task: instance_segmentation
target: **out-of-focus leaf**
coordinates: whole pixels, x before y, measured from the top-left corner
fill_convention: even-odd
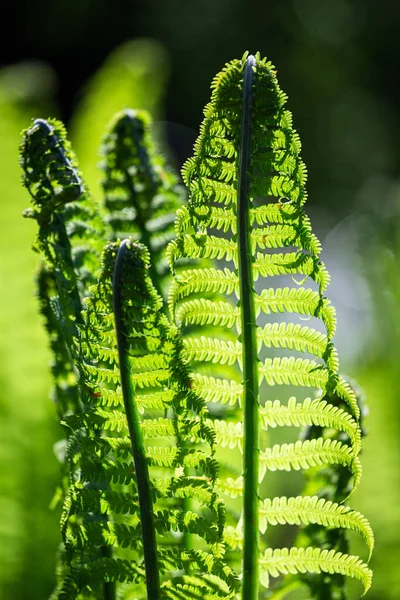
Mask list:
[[[142,39],[124,43],[111,53],[102,66],[88,83],[69,128],[73,145],[86,180],[93,194],[100,198],[100,174],[97,166],[100,159],[99,151],[101,140],[108,124],[116,113],[124,108],[145,109],[155,118],[159,118],[162,111],[162,102],[169,71],[168,57],[162,45],[158,42],[148,39]]]
[[[0,71],[0,294],[0,499],[0,597],[14,600],[26,598],[26,581],[29,581],[29,597],[38,600],[47,597],[53,586],[55,554],[58,543],[57,520],[48,508],[59,476],[59,467],[52,453],[52,446],[58,434],[55,423],[54,410],[48,398],[49,378],[46,368],[49,358],[45,336],[39,319],[32,274],[37,262],[26,241],[32,238],[34,226],[29,220],[21,218],[21,212],[29,203],[28,193],[21,187],[18,160],[18,143],[21,129],[26,126],[30,118],[51,109],[49,98],[54,89],[54,76],[51,70],[41,63],[23,63]]]

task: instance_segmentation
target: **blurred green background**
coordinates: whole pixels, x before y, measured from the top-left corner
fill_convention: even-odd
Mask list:
[[[376,576],[368,600],[398,600],[400,596],[400,382],[400,217],[400,95],[398,27],[400,20],[400,4],[392,0],[294,0],[241,2],[237,0],[150,1],[138,4],[124,0],[14,1],[5,7],[8,36],[1,39],[0,104],[0,580],[0,597],[9,600],[46,599],[53,588],[55,555],[59,539],[57,509],[49,510],[60,472],[52,447],[60,435],[50,397],[49,355],[36,304],[33,281],[36,258],[30,249],[35,227],[20,214],[30,201],[21,187],[17,147],[20,133],[33,117],[58,116],[66,122],[82,168],[93,192],[99,194],[97,162],[100,138],[112,115],[124,106],[149,109],[172,147],[171,159],[177,168],[189,154],[208,98],[210,81],[226,61],[258,50],[274,62],[303,143],[303,156],[309,170],[309,200],[307,208],[324,248],[323,257],[333,277],[328,294],[338,312],[339,324],[336,339],[343,372],[355,378],[366,394],[370,412],[362,460],[364,469],[363,480],[351,503],[369,518],[377,538],[372,564]]]

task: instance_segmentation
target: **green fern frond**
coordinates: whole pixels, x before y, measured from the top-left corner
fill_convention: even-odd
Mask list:
[[[34,248],[43,254],[50,268],[55,265],[61,272],[57,274],[59,278],[66,272],[74,280],[70,269],[74,268],[78,276],[76,283],[82,296],[87,295],[88,287],[94,280],[94,274],[100,265],[100,257],[105,231],[104,225],[97,206],[92,200],[81,177],[75,156],[68,141],[65,128],[59,121],[52,119],[48,121],[37,119],[30,129],[26,130],[20,147],[20,161],[23,172],[23,183],[32,197],[33,208],[24,212],[25,216],[36,219],[39,225],[39,232]]]
[[[222,479],[217,480],[217,487],[218,491],[233,499],[243,496],[243,477],[241,476],[233,480],[232,476]]]
[[[144,573],[119,558],[120,549],[141,550],[142,523],[120,523],[113,520],[115,515],[133,515],[138,503],[137,473],[132,460],[132,451],[125,414],[120,409],[122,405],[120,367],[112,314],[112,277],[118,244],[106,247],[100,272],[95,277],[93,272],[105,232],[98,211],[94,210],[88,199],[61,127],[39,121],[27,132],[22,152],[26,184],[33,196],[35,209],[29,214],[38,220],[39,230],[36,246],[44,257],[45,266],[42,272],[42,304],[50,334],[60,338],[58,372],[62,368],[61,361],[67,355],[61,381],[70,379],[79,395],[79,404],[71,415],[68,404],[61,412],[68,436],[66,455],[69,485],[65,500],[61,524],[63,547],[59,569],[61,575],[54,597],[73,599],[92,590],[97,594],[102,586],[106,594],[113,596],[113,581],[144,583]],[[183,358],[183,346],[178,333],[161,313],[162,302],[148,276],[148,255],[144,249],[131,245],[127,279],[122,290],[129,330],[128,343],[132,353],[129,358],[133,384],[140,392],[142,410],[156,410],[155,418],[142,419],[141,431],[144,438],[161,440],[165,438],[175,452],[166,461],[168,446],[159,446],[154,454],[149,447],[147,458],[150,468],[156,463],[152,492],[157,499],[155,522],[157,530],[168,536],[175,530],[197,534],[212,548],[221,538],[226,510],[212,489],[219,467],[213,456],[214,431],[205,420],[205,403],[191,388],[190,374]],[[172,486],[158,486],[160,464],[172,474],[188,468],[203,478],[200,494],[196,478],[186,478],[181,496],[177,485],[172,506],[170,502]],[[209,517],[174,508],[180,497],[201,500]],[[156,411],[172,409],[173,417],[161,417]],[[172,570],[179,570],[182,561],[178,552]],[[102,495],[88,497],[87,492],[96,490]],[[131,489],[129,507],[126,486]],[[209,448],[196,450],[194,443]],[[36,172],[29,163],[36,160]],[[185,440],[192,445],[185,449]]]
[[[240,405],[243,391],[243,387],[242,384],[235,381],[221,378],[210,377],[202,374],[194,373],[192,375],[194,388],[199,395],[203,398],[205,402],[231,406],[234,407]]]
[[[308,470],[323,466],[346,471],[353,475],[353,490],[358,484],[361,472],[358,457],[360,449],[359,407],[353,390],[339,374],[338,355],[332,343],[336,325],[335,310],[324,294],[331,277],[320,258],[321,246],[304,211],[306,170],[300,156],[300,140],[292,125],[291,113],[285,108],[286,96],[279,88],[274,67],[263,59],[246,55],[242,59],[229,63],[213,81],[211,100],[206,109],[193,155],[183,167],[183,178],[188,190],[188,205],[178,211],[175,225],[177,238],[168,247],[167,253],[174,279],[169,295],[169,311],[183,333],[186,355],[192,364],[194,389],[207,402],[235,407],[244,406],[243,420],[236,412],[227,423],[214,418],[217,446],[244,449],[244,477],[232,477],[229,471],[218,479],[218,491],[233,499],[243,494],[244,550],[243,598],[250,600],[257,598],[257,508],[254,503],[259,493],[257,479],[261,480],[266,470]],[[312,427],[321,433],[314,438],[259,450],[259,429],[279,426]],[[297,386],[316,390],[319,396],[315,399],[266,402],[263,407],[259,399],[261,386]],[[225,364],[243,370],[243,378],[211,377],[208,371],[213,364]],[[285,349],[288,356],[261,358],[260,353],[270,348]],[[295,322],[303,316],[319,321],[325,331]],[[293,321],[278,320],[266,323],[263,315],[274,315],[279,313],[291,315]],[[206,258],[222,262],[204,270],[199,261]],[[353,522],[342,520],[343,529],[362,527],[356,517]],[[281,287],[272,285],[282,275],[294,283]],[[233,527],[231,547],[240,545]],[[361,576],[362,571],[357,567],[345,574]],[[293,548],[289,558],[300,556],[302,550]],[[303,569],[311,573],[314,567],[308,562]],[[320,556],[319,570],[328,568]],[[282,566],[282,574],[295,567]],[[328,513],[333,507],[323,504]],[[232,330],[236,332],[236,340],[232,339]]]
[[[281,275],[301,276],[300,281],[303,282],[309,277],[318,284],[321,293],[325,291],[329,284],[330,278],[329,274],[324,265],[313,255],[298,251],[285,253],[267,254],[257,253],[254,262],[254,276],[256,281],[260,277],[271,277]]]
[[[332,428],[345,433],[351,441],[355,457],[360,452],[361,438],[359,427],[356,421],[344,410],[329,403],[324,400],[307,398],[301,402],[297,402],[295,397],[290,397],[287,405],[281,404],[279,400],[273,402],[268,400],[260,410],[261,427],[268,429],[269,427],[286,426],[290,426],[303,427],[313,425],[328,428]]]
[[[348,446],[336,440],[319,438],[311,440],[299,441],[294,443],[277,445],[266,449],[260,453],[261,473],[265,469],[272,471],[279,470],[295,470],[306,469],[327,464],[336,464],[348,467],[352,470],[355,478],[355,487],[357,487],[361,474],[361,468],[358,460],[353,454],[352,449]]]
[[[289,549],[285,548],[273,550],[269,548],[260,559],[261,575],[261,580],[264,587],[269,587],[269,577],[277,577],[282,574],[311,573],[336,573],[356,578],[362,582],[365,594],[370,587],[372,575],[366,564],[357,557],[330,550],[309,547],[309,548],[295,548]]]
[[[302,386],[325,390],[329,386],[331,375],[331,371],[323,365],[307,359],[297,358],[293,357],[277,357],[273,359],[267,359],[264,363],[259,365],[259,369],[260,377],[265,379],[270,386],[288,384],[296,386]],[[334,390],[348,405],[354,415],[359,418],[360,411],[354,394],[351,389],[341,377],[334,384]]]
[[[359,454],[361,443],[360,432],[356,421],[345,411],[328,403],[324,400],[307,398],[302,402],[296,402],[296,398],[291,397],[287,405],[283,405],[278,401],[267,401],[264,406],[260,408],[260,420],[261,428],[266,430],[270,427],[285,426],[305,427],[306,426],[315,425],[329,429],[335,429],[339,432],[344,432],[348,437],[351,443],[352,451],[354,458]],[[241,423],[221,421],[214,421],[213,425],[216,433],[216,445],[232,448],[237,447],[242,448],[243,440],[243,429]]]
[[[21,144],[21,164],[34,207],[25,213],[40,226],[34,248],[43,256],[38,282],[40,301],[55,358],[52,368],[59,414],[67,436],[64,471],[65,495],[61,521],[62,545],[54,600],[72,600],[85,597],[147,596],[155,600],[237,600],[240,588],[243,600],[258,600],[258,583],[270,588],[270,577],[296,574],[318,600],[328,600],[339,590],[344,599],[344,576],[359,579],[367,592],[372,576],[367,564],[348,553],[347,531],[360,533],[371,553],[375,540],[366,517],[339,502],[355,491],[361,476],[360,461],[362,403],[353,385],[340,375],[338,354],[333,344],[337,314],[325,295],[330,275],[320,258],[321,246],[304,211],[306,170],[300,155],[301,145],[272,64],[258,56],[245,56],[228,64],[212,82],[212,94],[193,154],[182,169],[189,200],[183,207],[183,189],[157,153],[150,135],[150,120],[144,112],[126,110],[116,116],[104,140],[103,163],[106,218],[90,198],[60,123],[35,120]],[[301,471],[310,479],[303,496],[262,498],[260,483],[269,471]],[[299,525],[295,547],[263,550],[268,526]],[[284,395],[287,386],[313,389],[317,396],[300,401],[292,397],[262,401],[271,386]],[[302,427],[299,441],[272,445],[268,429],[279,427]],[[243,454],[243,471],[218,457],[228,454]],[[242,582],[229,565],[236,563],[243,554]],[[162,296],[168,289],[169,318]],[[172,285],[167,278],[167,266],[172,272]],[[230,509],[227,520],[224,496]]]
[[[190,361],[201,361],[208,362],[210,361],[215,363],[233,365],[237,360],[241,360],[242,351],[240,342],[235,343],[230,341],[220,340],[216,338],[208,338],[201,336],[202,337],[186,338],[184,343],[187,359]]]
[[[175,240],[170,243],[167,250],[167,255],[171,270],[175,271],[175,263],[180,259],[188,257],[192,259],[224,259],[230,261],[232,260],[237,261],[237,249],[235,244],[229,240],[211,235],[201,234],[186,234]]]
[[[176,314],[177,323],[185,326],[192,325],[213,325],[225,327],[229,329],[235,326],[240,315],[240,311],[227,302],[221,301],[215,301],[203,299],[195,299],[186,302],[181,305]]]
[[[205,293],[218,294],[230,294],[238,289],[238,279],[237,275],[228,269],[220,270],[213,268],[201,269],[186,270],[178,275],[180,276],[173,280],[169,297],[171,314],[175,314],[175,308],[177,303],[182,299],[192,294],[201,294]]]
[[[150,270],[152,279],[158,291],[162,289],[166,273],[165,266],[165,248],[174,236],[174,223],[175,213],[183,201],[184,190],[175,174],[166,167],[163,157],[156,152],[151,134],[151,118],[146,112],[127,109],[115,116],[103,141],[102,152],[104,159],[102,167],[104,172],[103,187],[105,198],[105,207],[108,213],[107,220],[111,228],[113,238],[132,236],[148,248],[151,256]]]
[[[212,455],[215,433],[203,417],[205,405],[192,389],[188,368],[183,359],[183,346],[178,333],[159,310],[161,300],[151,283],[147,270],[148,253],[141,247],[129,242],[126,246],[127,257],[124,263],[124,279],[127,283],[123,289],[126,322],[129,327],[128,348],[133,347],[133,356],[128,356],[134,390],[140,391],[138,398],[167,398],[169,407],[173,408],[174,418],[156,416],[140,420],[141,434],[145,440],[166,440],[166,445],[145,448],[155,502],[154,509],[154,525],[159,534],[170,535],[173,530],[199,536],[207,543],[213,545],[221,538],[225,519],[225,507],[212,490],[212,483],[217,476],[218,465]],[[119,247],[118,243],[106,247],[97,285],[91,289],[91,297],[85,301],[84,321],[80,329],[81,337],[80,350],[83,360],[77,365],[81,375],[80,383],[87,410],[82,416],[67,417],[66,422],[73,432],[69,439],[68,459],[74,472],[79,468],[80,478],[71,486],[78,504],[83,480],[107,484],[114,493],[124,493],[118,486],[135,485],[136,477],[126,418],[123,412],[115,408],[120,382],[115,336],[110,320],[102,320],[102,315],[110,313],[112,296],[111,277],[116,253]],[[113,547],[117,557],[120,548],[140,548],[141,527],[115,524],[108,520],[101,520],[94,525],[87,519],[74,530],[74,505],[69,504],[65,521],[71,523],[65,531],[65,545],[73,554],[90,552],[93,544]],[[170,498],[196,500],[214,515],[212,521],[187,509],[181,511],[167,504]],[[165,479],[167,472],[160,478],[160,467],[176,473],[190,469],[197,472],[201,478],[199,487],[197,478]],[[95,436],[89,432],[94,428],[106,432],[119,432],[119,437]],[[98,329],[102,331],[102,340],[109,339],[111,344],[107,347],[95,342]],[[102,399],[111,384],[114,396],[111,403]],[[209,451],[194,447],[193,443],[212,446]],[[179,562],[179,552],[174,559]]]
[[[264,289],[259,296],[255,299],[256,305],[266,314],[282,312],[297,313],[300,315],[320,317],[325,325],[328,337],[330,338],[335,334],[336,320],[335,310],[326,298],[321,298],[320,294],[309,288],[287,288],[272,288]]]
[[[253,252],[257,249],[270,249],[295,246],[303,249],[312,253],[317,257],[320,253],[322,248],[318,238],[312,233],[309,221],[304,219],[301,227],[297,228],[289,224],[284,224],[270,225],[253,230],[251,234],[251,239],[253,246]]]
[[[343,528],[356,531],[363,537],[368,547],[370,556],[374,545],[374,538],[372,530],[366,518],[358,512],[352,510],[347,506],[332,502],[316,496],[299,496],[288,498],[284,497],[271,499],[266,499],[261,503],[260,510],[260,530],[264,533],[268,525],[286,524],[301,525],[316,524],[331,528]]]
[[[236,234],[236,219],[232,210],[226,210],[222,208],[216,207],[211,216],[208,227],[226,232],[231,231]],[[175,225],[175,229],[177,236],[188,232],[193,232],[191,224],[190,214],[186,206],[182,206],[176,213]],[[207,209],[205,206],[203,210],[199,209],[206,217],[207,214]]]
[[[277,348],[283,348],[300,352],[312,354],[319,358],[323,358],[329,348],[328,338],[323,334],[311,328],[299,324],[287,323],[277,323],[267,324],[262,331],[257,332],[257,339],[268,348],[274,347]]]
[[[228,422],[221,420],[215,420],[213,424],[216,435],[216,446],[227,447],[231,449],[238,447],[240,451],[242,451],[243,441],[243,428],[241,423]]]

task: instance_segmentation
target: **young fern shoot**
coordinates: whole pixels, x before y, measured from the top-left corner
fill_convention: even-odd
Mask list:
[[[67,434],[65,460],[68,479],[61,522],[62,544],[58,568],[58,584],[52,598],[62,600],[97,597],[109,600],[119,596],[140,599],[148,590],[148,600],[159,598],[174,600],[194,593],[194,586],[213,600],[234,598],[239,581],[224,561],[223,528],[225,520],[224,506],[213,487],[219,468],[213,456],[215,433],[206,420],[207,412],[204,401],[193,391],[179,332],[169,322],[162,309],[162,299],[154,288],[149,275],[149,256],[146,249],[130,241],[123,244],[122,259],[114,277],[117,293],[113,295],[113,277],[120,241],[105,246],[97,273],[81,272],[83,251],[79,251],[80,260],[75,261],[69,236],[59,236],[54,224],[63,231],[68,228],[69,218],[81,209],[68,207],[58,199],[72,199],[63,188],[77,174],[64,131],[57,122],[46,124],[44,141],[37,123],[26,132],[22,152],[26,184],[30,186],[31,176],[35,180],[33,213],[40,226],[36,246],[44,258],[46,268],[55,282],[53,286],[40,286],[49,311],[48,325],[58,324],[52,335],[59,336],[71,359],[79,405],[76,409],[70,406],[60,412]],[[126,418],[122,388],[135,396],[135,405],[144,416],[133,426]],[[201,546],[188,551],[182,542],[187,531],[200,540]],[[198,507],[197,513],[181,509],[184,498],[192,499]],[[137,454],[137,441],[144,439],[141,463],[135,467],[132,460]],[[123,347],[119,358],[113,311],[114,298],[119,340]],[[82,311],[72,312],[71,305],[74,294],[78,296]],[[143,481],[142,472],[150,469],[150,480]],[[42,202],[38,202],[43,190],[50,191]],[[92,230],[94,249],[100,242]],[[47,165],[44,172],[37,170],[41,164]],[[80,285],[90,280],[95,282],[90,286]],[[154,544],[155,531],[161,543]],[[35,144],[39,132],[40,148]],[[184,475],[187,468],[191,470],[191,476]],[[145,518],[139,516],[140,507]]]
[[[270,576],[310,573],[332,574],[343,581],[343,575],[358,578],[367,591],[371,581],[371,572],[362,560],[344,552],[328,540],[324,547],[314,547],[303,537],[304,546],[278,549],[269,548],[263,535],[258,546],[259,528],[263,534],[267,525],[314,523],[319,529],[330,528],[354,529],[362,534],[372,548],[372,531],[364,517],[336,503],[324,502],[324,489],[314,485],[314,497],[263,499],[261,492],[267,471],[314,470],[325,466],[348,471],[353,478],[353,489],[358,485],[360,474],[360,411],[354,391],[340,375],[337,353],[332,343],[335,327],[335,311],[324,294],[329,282],[329,274],[319,257],[321,246],[304,211],[306,170],[300,156],[300,139],[293,129],[291,113],[285,109],[286,96],[279,88],[274,67],[263,58],[245,55],[242,60],[230,62],[214,80],[211,101],[207,106],[193,158],[188,160],[183,170],[184,181],[188,189],[188,204],[178,210],[176,224],[177,237],[168,248],[169,260],[175,276],[169,298],[170,312],[182,331],[188,358],[193,362],[195,390],[209,402],[242,406],[243,416],[238,422],[227,425],[214,421],[218,445],[243,448],[243,474],[239,478],[221,477],[217,484],[227,499],[243,494],[243,516],[236,525],[225,530],[225,539],[232,549],[243,552],[242,600],[258,598],[258,584],[270,588]],[[318,437],[258,449],[259,434],[271,427],[315,426],[321,427]],[[243,380],[210,377],[204,374],[208,364],[237,361]],[[298,387],[300,394],[315,389],[315,398],[272,400],[270,395],[274,386]],[[194,262],[199,259],[218,259],[224,264],[206,270]],[[318,329],[296,322],[303,316],[312,317]],[[289,280],[284,288],[268,284],[278,277]],[[233,343],[225,336],[236,327],[237,341]],[[185,269],[181,263],[189,259],[194,263]],[[290,316],[291,320],[279,320],[279,313]],[[237,296],[236,307],[230,300],[232,292]],[[207,327],[207,336],[201,334],[201,327]],[[332,429],[341,435],[332,437]]]
[[[121,387],[128,429],[132,447],[132,453],[135,466],[142,532],[147,594],[148,600],[160,600],[160,583],[157,550],[157,545],[154,521],[152,496],[145,448],[140,423],[139,413],[135,401],[135,395],[129,357],[129,336],[130,332],[129,321],[124,314],[125,304],[127,299],[124,294],[125,278],[135,276],[137,268],[144,268],[140,248],[131,247],[126,239],[120,246],[116,257],[113,278],[113,305],[121,382]],[[128,264],[130,259],[134,264]]]
[[[194,153],[182,170],[189,197],[185,204],[182,186],[154,150],[147,114],[127,109],[116,116],[104,140],[103,188],[106,197],[103,210],[89,197],[61,123],[37,119],[25,133],[20,151],[25,183],[34,204],[25,214],[39,223],[34,249],[42,256],[37,289],[54,356],[53,371],[58,414],[66,432],[60,550],[54,600],[100,599],[107,600],[249,600],[284,599],[297,585],[307,586],[312,600],[347,600],[346,577],[360,580],[364,594],[370,587],[372,574],[366,561],[350,553],[348,531],[361,535],[371,556],[374,540],[367,518],[343,503],[359,484],[363,404],[353,385],[340,375],[338,355],[333,343],[336,323],[335,311],[325,294],[330,277],[320,257],[321,246],[304,211],[306,170],[300,155],[301,146],[272,64],[255,54],[231,62],[215,77]],[[307,482],[302,494],[271,495],[267,477],[270,471],[303,471]],[[268,529],[285,525],[298,527],[287,547],[271,547]],[[287,436],[289,427],[301,431],[297,442]],[[271,431],[280,430],[279,444],[272,441]],[[242,562],[240,578],[234,568]]]
[[[174,222],[176,211],[184,200],[184,189],[174,172],[166,167],[164,158],[157,153],[151,135],[151,121],[148,114],[143,111],[137,111],[126,109],[115,116],[103,141],[102,150],[103,160],[102,164],[105,218],[112,232],[112,239],[131,237],[144,244],[149,250],[151,257],[150,272],[153,283],[159,293],[165,293],[168,280],[170,276],[165,254],[167,244],[174,236]]]

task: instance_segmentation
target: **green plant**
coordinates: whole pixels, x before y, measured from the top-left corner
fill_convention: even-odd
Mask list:
[[[126,110],[113,121],[103,146],[105,207],[101,210],[89,196],[60,123],[36,120],[26,133],[20,150],[25,182],[34,204],[26,213],[40,226],[34,248],[42,255],[38,292],[54,355],[55,398],[66,434],[63,486],[62,545],[55,598],[189,598],[257,600],[261,582],[263,598],[283,598],[298,587],[307,586],[312,597],[319,600],[343,600],[346,596],[345,576],[360,579],[366,592],[372,575],[365,562],[350,554],[346,530],[360,532],[372,551],[373,534],[366,518],[343,504],[359,482],[362,403],[351,384],[339,374],[338,356],[332,342],[336,313],[324,294],[330,277],[319,257],[321,246],[304,211],[306,170],[300,156],[300,144],[272,65],[258,56],[247,56],[228,64],[212,83],[213,90],[192,158],[184,166],[183,177],[189,194],[186,204],[176,178],[153,149],[146,114]],[[303,495],[270,497],[264,483],[267,471],[304,471],[308,474]],[[285,538],[294,546],[272,549],[264,535],[268,525],[301,525],[301,529]],[[301,440],[260,447],[262,433],[286,427],[302,428]],[[298,399],[271,400],[271,386],[298,388]],[[223,449],[227,447],[234,453],[243,450],[243,465],[232,464]],[[259,281],[279,277],[279,286],[265,287]],[[243,553],[242,583],[235,571]],[[315,329],[300,322],[303,317],[312,319]],[[273,588],[269,578],[284,575]],[[164,269],[169,263],[172,283]]]

